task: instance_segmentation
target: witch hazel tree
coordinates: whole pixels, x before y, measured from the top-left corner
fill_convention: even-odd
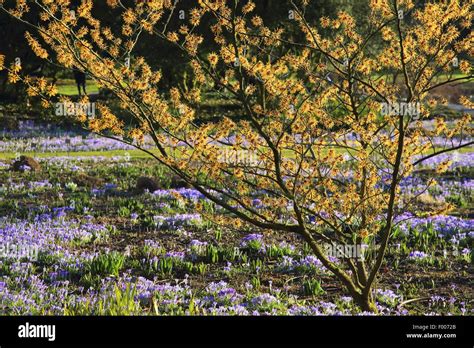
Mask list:
[[[445,148],[433,147],[430,138],[472,134],[469,115],[463,115],[451,127],[434,110],[439,100],[430,99],[430,91],[453,82],[462,83],[472,79],[469,59],[472,55],[471,9],[469,3],[453,0],[415,6],[411,0],[371,0],[367,7],[367,25],[360,25],[347,12],[340,11],[332,17],[306,18],[305,12],[310,0],[288,1],[288,18],[278,26],[266,27],[254,1],[200,0],[190,12],[183,9],[180,1],[162,0],[138,1],[129,7],[116,0],[107,0],[111,12],[120,14],[121,26],[114,29],[104,26],[94,15],[93,1],[84,0],[75,8],[67,1],[42,0],[34,3],[41,12],[38,24],[25,19],[30,9],[25,1],[18,1],[14,8],[0,8],[32,28],[26,39],[37,56],[68,68],[77,68],[87,73],[101,88],[109,90],[119,102],[118,109],[98,102],[95,117],[91,118],[79,108],[74,117],[92,132],[127,143],[145,152],[178,175],[207,198],[227,211],[225,217],[213,217],[216,223],[237,227],[246,224],[265,231],[296,234],[303,238],[322,265],[336,276],[362,310],[376,311],[373,294],[378,273],[382,265],[396,216],[407,210],[401,200],[400,181],[411,174],[417,165],[430,158],[471,145],[472,141],[461,139]],[[162,71],[153,69],[146,59],[135,54],[137,45],[146,34],[182,52],[182,64],[188,64],[194,82],[185,88],[178,84],[165,92],[159,89]],[[7,63],[10,58],[0,57],[0,67],[8,70],[10,83],[21,81],[28,85],[28,95],[39,97],[45,107],[54,101],[68,102],[47,79],[31,79],[21,74],[21,66]],[[223,117],[213,122],[198,122],[199,108],[209,93],[216,93],[241,109],[242,118]],[[330,257],[324,245],[367,245],[366,257]],[[422,121],[436,118],[434,130],[426,131]],[[146,134],[153,139],[156,149],[142,147]],[[436,171],[440,173],[449,168],[449,161],[441,162]],[[459,102],[469,108],[473,106],[468,98],[462,96]],[[120,115],[125,115],[134,119],[126,124]],[[255,207],[256,192],[264,192]],[[88,103],[86,95],[79,102]]]

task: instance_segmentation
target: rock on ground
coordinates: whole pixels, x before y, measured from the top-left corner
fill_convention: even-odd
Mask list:
[[[100,187],[104,184],[104,180],[103,179],[87,175],[83,173],[79,173],[73,180],[78,186],[89,187]]]
[[[143,192],[146,190],[150,191],[148,192],[153,192],[159,189],[160,188],[156,181],[154,179],[147,177],[140,177],[137,179],[136,190],[139,192]]]
[[[32,171],[41,171],[41,165],[34,158],[22,155],[19,159],[12,164],[12,168],[10,168],[14,171],[25,171],[25,167],[29,167]]]

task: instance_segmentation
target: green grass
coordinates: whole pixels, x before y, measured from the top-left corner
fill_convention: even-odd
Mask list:
[[[457,72],[452,74],[451,79],[456,79],[464,77],[466,77],[469,75],[459,72]],[[447,79],[449,75],[447,74],[441,74],[440,77],[443,80],[447,80]]]
[[[75,83],[74,79],[61,79],[57,81],[57,85],[59,94],[72,96],[73,95],[77,95],[77,87]],[[209,93],[208,100],[204,103],[209,106],[223,106],[227,105],[232,104],[232,102],[223,100],[217,97],[220,95]],[[99,93],[99,89],[95,81],[91,79],[87,79],[86,84],[86,89],[87,93],[94,94]],[[459,72],[455,72],[451,77],[451,79],[455,79],[468,76],[467,75]],[[446,80],[448,76],[447,74],[439,75],[442,81]],[[374,74],[374,79],[382,74]]]
[[[74,80],[72,79],[62,79],[57,82],[58,93],[62,95],[70,95],[68,96],[77,95],[78,93],[77,86]],[[86,83],[86,90],[88,94],[95,94],[99,93],[99,89],[95,81],[87,78]]]
[[[126,156],[127,152],[131,158],[150,158],[151,156],[144,152],[139,150],[111,150],[109,151],[95,151],[63,152],[48,152],[44,153],[40,152],[23,152],[20,154],[32,157],[41,158],[55,157],[68,156],[78,157],[87,156],[103,156],[108,158],[116,156]],[[0,159],[4,159],[9,160],[13,159],[17,156],[15,152],[4,152],[0,154]],[[456,151],[459,153],[466,153],[473,152],[474,150],[472,147],[465,147]],[[289,150],[284,150],[283,152],[285,156],[292,157],[292,152]],[[158,154],[160,152],[157,150],[150,150],[150,152]],[[336,152],[345,152],[345,150],[336,150]]]
[[[437,75],[438,82],[442,82],[447,80],[449,76],[451,80],[469,76],[469,75],[462,73],[458,71],[459,72],[455,72],[451,75],[446,73]],[[393,76],[389,74],[379,73],[375,73],[371,75],[371,78],[374,79],[382,77],[387,77],[391,78]],[[397,81],[403,81],[404,77],[400,75],[397,77]],[[471,83],[473,79],[469,79],[465,81]]]
[[[82,157],[83,156],[102,156],[106,157],[121,156],[126,156],[127,152],[131,158],[146,158],[151,157],[147,154],[139,150],[112,150],[110,151],[90,151],[68,152],[49,152],[45,153],[37,152],[25,152],[20,154],[24,155],[39,158],[57,157],[66,156]],[[14,159],[16,156],[16,154],[12,152],[5,152],[0,154],[0,159]],[[153,150],[150,152],[159,152]]]

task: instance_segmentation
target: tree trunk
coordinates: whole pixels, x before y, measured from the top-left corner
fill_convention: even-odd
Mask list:
[[[378,310],[373,299],[373,298],[369,292],[364,291],[362,294],[352,294],[352,298],[353,297],[356,304],[364,311],[376,313],[378,312]]]

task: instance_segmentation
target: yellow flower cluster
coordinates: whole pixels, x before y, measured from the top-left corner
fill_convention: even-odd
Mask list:
[[[41,46],[37,40],[33,38],[29,32],[26,32],[25,35],[26,40],[27,38],[28,43],[33,51],[39,58],[46,59],[48,58],[48,52],[42,47]]]

